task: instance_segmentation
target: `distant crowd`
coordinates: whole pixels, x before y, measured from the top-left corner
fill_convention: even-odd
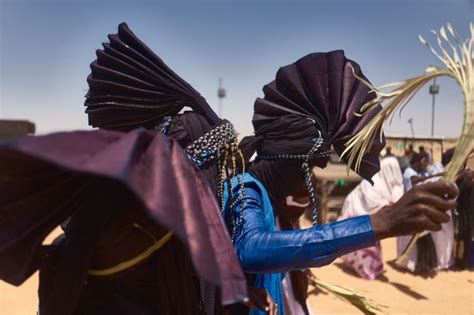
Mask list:
[[[442,225],[441,230],[434,232],[424,232],[417,242],[416,247],[409,253],[408,258],[401,268],[422,275],[434,275],[436,271],[451,268],[472,268],[474,264],[474,171],[466,165],[463,170],[457,177],[456,183],[460,191],[456,208],[448,212],[453,220]],[[374,185],[364,180],[347,196],[339,220],[366,214],[372,214],[389,205],[394,203],[414,186],[426,182],[439,180],[444,174],[445,168],[451,160],[454,152],[454,148],[448,150],[443,153],[441,162],[435,163],[431,155],[421,145],[416,152],[411,144],[402,157],[392,154],[391,148],[387,147],[381,161],[381,171],[373,177]],[[377,243],[374,247],[363,249],[344,256],[343,260],[362,277],[371,280],[384,273],[381,244]],[[404,251],[412,236],[406,235],[397,238],[397,250],[399,256]]]

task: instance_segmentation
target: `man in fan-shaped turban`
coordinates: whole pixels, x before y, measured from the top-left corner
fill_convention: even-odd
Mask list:
[[[223,305],[247,300],[247,286],[224,225],[215,199],[219,153],[236,140],[236,134],[230,123],[217,117],[203,97],[173,71],[122,23],[117,34],[109,35],[110,42],[103,45],[91,67],[86,105],[90,124],[101,129],[88,132],[81,131],[22,138],[0,145],[0,279],[18,285],[40,268],[39,306],[41,315],[104,314],[221,314]],[[196,155],[187,148],[197,141],[213,139],[217,132],[220,138],[211,151]],[[65,235],[50,246],[42,246],[42,240],[66,217]],[[262,309],[273,305],[263,289],[252,291],[253,303]],[[185,105],[193,110],[178,115]]]
[[[313,222],[317,219],[315,196],[310,173],[313,166],[325,167],[332,146],[336,152],[341,153],[346,142],[367,123],[380,108],[376,108],[362,117],[356,114],[365,102],[373,96],[365,85],[353,75],[363,76],[358,65],[345,57],[342,51],[307,55],[293,64],[280,68],[274,81],[263,87],[265,97],[256,99],[253,120],[255,135],[243,139],[240,145],[246,157],[256,156],[247,172],[227,180],[224,196],[224,216],[242,266],[257,287],[267,288],[283,314],[281,278],[283,273],[291,270],[322,266],[331,262],[337,257],[355,250],[374,245],[376,241],[387,237],[410,234],[422,230],[439,230],[440,224],[450,219],[444,212],[454,205],[454,199],[458,193],[456,187],[445,182],[431,183],[417,188],[403,197],[396,203],[370,216],[362,216],[324,225],[316,225],[308,229],[293,231],[278,231],[275,218],[285,197],[306,186],[313,211]],[[379,169],[379,153],[385,144],[377,138],[362,161],[359,174],[368,181]],[[250,314],[257,314],[259,310],[251,310]],[[446,193],[450,198],[444,199]]]

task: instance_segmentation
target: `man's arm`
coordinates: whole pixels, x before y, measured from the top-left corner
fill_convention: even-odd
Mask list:
[[[419,185],[413,188],[402,197],[399,201],[392,205],[385,207],[375,214],[371,215],[371,219],[376,239],[382,239],[395,236],[410,235],[428,230],[431,231],[439,231],[442,224],[449,221],[449,217],[445,212],[455,207],[457,197],[459,192],[455,184],[441,180],[439,181]]]
[[[252,273],[266,273],[285,272],[289,270],[323,266],[331,262],[338,257],[352,251],[371,246],[378,240],[394,236],[414,234],[425,230],[436,231],[441,229],[441,224],[449,221],[449,216],[444,212],[454,207],[458,191],[455,185],[442,181],[417,186],[402,197],[397,203],[388,206],[371,216],[354,217],[346,220],[295,231],[270,231],[266,223],[259,193],[250,189],[246,189],[246,198],[242,198],[236,206],[237,217],[242,210],[244,226],[238,234],[235,245],[238,256],[245,271]],[[243,201],[243,208],[239,207]]]

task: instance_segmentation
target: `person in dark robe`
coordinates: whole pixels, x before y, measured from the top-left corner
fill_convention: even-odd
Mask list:
[[[196,166],[188,165],[191,154],[187,146],[210,133],[219,137],[214,149],[223,150],[237,139],[230,122],[219,119],[206,102],[194,89],[171,70],[122,23],[117,34],[109,35],[110,43],[103,44],[104,48],[97,51],[97,60],[92,63],[86,104],[90,125],[106,130],[65,133],[19,139],[3,145],[0,149],[2,174],[0,183],[4,189],[1,196],[0,223],[4,228],[0,237],[0,278],[18,285],[36,270],[40,268],[40,314],[217,314],[223,311],[221,304],[229,304],[246,300],[246,285],[222,222],[215,199],[216,163],[222,153],[214,151],[207,155],[194,156],[191,160]],[[65,235],[50,245],[42,247],[41,242],[56,225],[65,220]],[[251,303],[263,309],[268,308],[272,300],[259,289]],[[24,183],[30,184],[26,190],[34,196],[18,203],[25,191]],[[194,111],[176,116],[185,105]],[[13,175],[19,179],[12,186]],[[165,137],[168,133],[176,142]]]
[[[280,68],[274,81],[263,87],[265,96],[256,100],[253,119],[255,135],[243,139],[240,145],[247,160],[256,155],[248,171],[228,179],[224,191],[224,217],[242,267],[255,286],[265,288],[279,306],[280,314],[284,313],[281,282],[283,273],[293,270],[326,265],[337,257],[355,250],[374,245],[377,240],[398,235],[406,235],[425,230],[438,230],[450,217],[443,212],[453,207],[458,191],[454,185],[442,181],[416,187],[397,202],[370,216],[362,216],[318,226],[315,195],[311,180],[311,169],[316,166],[325,168],[332,145],[340,155],[344,149],[346,142],[356,133],[381,109],[377,107],[362,117],[356,114],[362,106],[373,97],[368,88],[353,75],[363,76],[358,65],[345,57],[342,51],[307,55],[293,64]],[[303,187],[307,188],[315,226],[309,229],[285,231],[278,230],[275,219],[281,211],[281,204],[286,196],[291,195]],[[379,154],[385,143],[375,136],[369,152],[364,156],[358,173],[368,181],[379,169]],[[258,310],[249,310],[248,314],[260,314]]]
[[[90,122],[95,127],[110,129],[127,130],[137,123],[130,118],[137,107],[151,107],[151,113],[147,114],[153,118],[153,94],[140,96],[140,101],[145,100],[149,103],[137,103],[137,87],[143,93],[143,82],[148,82],[151,87],[149,93],[160,89],[153,80],[148,80],[144,74],[129,70],[139,64],[149,64],[149,68],[155,72],[163,68],[168,72],[172,72],[162,61],[158,61],[151,50],[134,35],[125,24],[121,24],[117,35],[108,36],[111,40],[110,46],[104,45],[104,50],[97,52],[97,60],[91,64],[92,72],[88,79],[90,87],[87,97],[86,104]],[[193,163],[199,168],[214,195],[218,196],[218,188],[220,171],[218,167],[222,156],[231,145],[235,143],[237,134],[230,122],[219,118],[203,98],[187,83],[180,79],[179,85],[187,87],[185,94],[181,90],[175,91],[176,87],[168,87],[169,98],[178,100],[178,104],[183,104],[194,109],[180,114],[176,114],[176,104],[165,97],[163,108],[167,113],[160,125],[150,129],[166,134],[179,143]],[[219,290],[213,284],[200,280],[202,303],[206,314],[222,313]],[[250,301],[246,304],[263,309],[273,309],[273,302],[263,289],[248,287]],[[120,57],[121,63],[111,61],[116,55],[112,48],[122,52],[128,58]],[[201,144],[207,145],[207,149],[195,154]],[[141,52],[146,59],[142,59],[137,52]],[[125,108],[129,108],[129,112],[119,112]],[[149,59],[155,61],[155,65],[149,63]],[[158,71],[158,76],[167,74]],[[141,124],[149,125],[147,121]],[[103,111],[107,112],[105,117]]]
[[[458,197],[456,209],[454,217],[455,221],[455,266],[461,269],[468,269],[474,267],[474,170],[470,169],[467,165],[458,177],[457,184],[460,192]],[[443,156],[443,164],[448,163],[453,155],[454,149],[449,149]]]

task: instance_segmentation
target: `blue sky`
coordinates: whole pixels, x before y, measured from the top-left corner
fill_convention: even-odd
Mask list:
[[[228,96],[224,101],[224,116],[234,122],[238,130],[244,135],[252,133],[251,118],[255,97],[262,96],[261,87],[271,81],[280,66],[286,65],[311,52],[344,49],[347,57],[359,63],[365,74],[376,86],[420,74],[430,64],[439,64],[427,49],[418,42],[418,33],[430,38],[429,30],[451,22],[463,37],[467,36],[469,22],[473,17],[474,2],[470,0],[420,1],[364,1],[157,1],[96,1],[0,0],[0,118],[15,119],[28,119],[36,123],[38,133],[88,128],[83,102],[87,88],[86,77],[90,71],[89,65],[95,58],[95,51],[120,22],[125,21],[138,36],[163,58],[165,62],[200,92],[217,109],[217,77],[223,77]],[[462,98],[458,87],[448,79],[440,79],[440,95],[436,98],[435,134],[452,137],[459,134],[462,117]],[[428,136],[431,129],[431,98],[426,87],[393,122],[387,132],[410,135],[407,119],[413,116],[415,133]]]

